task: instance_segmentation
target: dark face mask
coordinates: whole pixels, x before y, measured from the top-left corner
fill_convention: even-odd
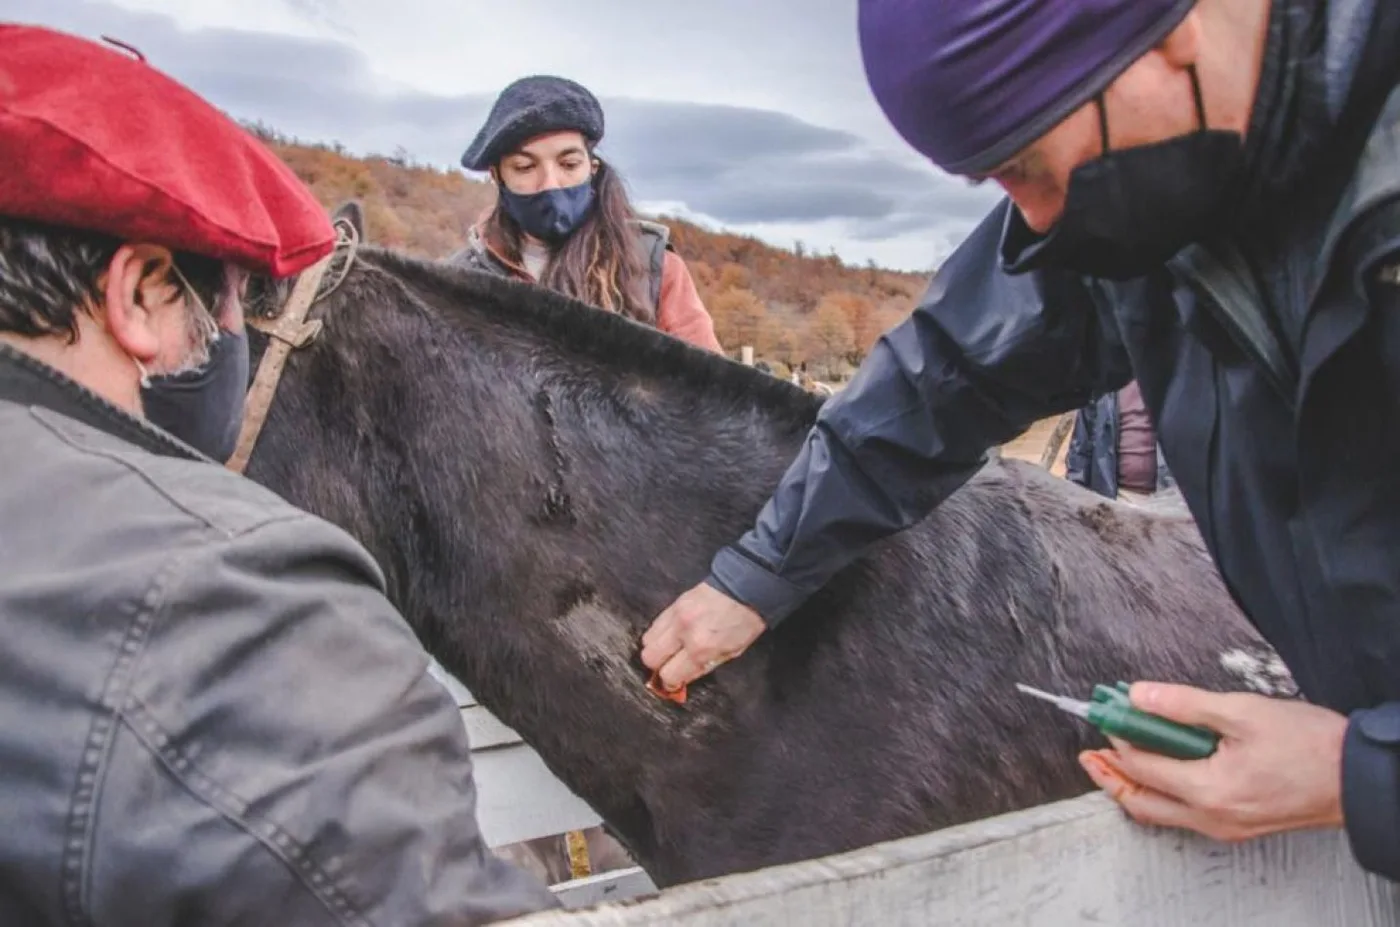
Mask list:
[[[551,244],[557,244],[568,238],[587,218],[594,203],[594,186],[591,178],[583,183],[570,187],[550,189],[531,194],[518,194],[511,191],[502,183],[497,184],[504,209],[526,233]]]
[[[1003,268],[1013,275],[1043,268],[1058,268],[1097,278],[1121,280],[1140,277],[1161,266],[1184,247],[1210,236],[1227,208],[1242,165],[1242,141],[1238,133],[1207,129],[1203,102],[1195,68],[1190,73],[1200,129],[1193,133],[1138,147],[1110,151],[1107,117],[1102,96],[1097,100],[1104,154],[1072,171],[1063,214],[1044,237],[1027,227],[1018,209],[1010,209],[1001,247]]]
[[[207,364],[193,371],[172,376],[152,377],[149,386],[143,387],[142,396],[146,417],[150,422],[216,461],[223,462],[233,455],[241,425],[250,367],[248,342],[245,333],[220,332],[220,336],[210,347],[210,358]]]

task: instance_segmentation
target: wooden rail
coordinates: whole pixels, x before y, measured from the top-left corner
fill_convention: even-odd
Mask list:
[[[589,910],[542,913],[509,922],[520,927],[614,927],[649,924],[707,927],[746,925],[969,927],[1100,925],[1150,927],[1400,927],[1400,888],[1359,869],[1339,832],[1296,833],[1230,846],[1179,832],[1148,829],[1131,823],[1106,799],[1096,794],[849,853],[670,889],[655,898]]]
[[[471,746],[474,778],[478,793],[477,818],[486,845],[496,850],[520,842],[598,826],[602,821],[595,811],[550,772],[538,755],[517,734],[477,702],[468,689],[434,662],[429,672],[449,689],[459,705]],[[639,868],[629,868],[560,883],[550,888],[569,908],[656,891],[654,883]]]

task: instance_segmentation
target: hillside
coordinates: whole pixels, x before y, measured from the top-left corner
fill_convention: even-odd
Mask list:
[[[881,332],[905,317],[928,282],[924,276],[883,270],[875,266],[850,267],[833,255],[807,255],[797,243],[792,251],[778,248],[751,237],[712,231],[670,216],[654,217],[671,228],[674,247],[687,263],[727,351],[737,356],[742,345],[754,345],[757,358],[787,366],[805,363],[816,376],[836,376],[861,359]],[[428,257],[444,257],[461,245],[469,228],[495,201],[495,188],[457,172],[416,164],[404,155],[353,157],[337,146],[308,144],[282,136],[261,126],[250,126],[309,186],[328,209],[352,198],[362,201],[370,241]]]

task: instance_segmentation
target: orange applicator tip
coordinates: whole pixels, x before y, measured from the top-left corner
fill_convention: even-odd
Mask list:
[[[679,704],[685,704],[687,697],[687,688],[683,685],[675,690],[667,690],[662,686],[658,670],[653,672],[646,684],[647,689],[660,698]]]

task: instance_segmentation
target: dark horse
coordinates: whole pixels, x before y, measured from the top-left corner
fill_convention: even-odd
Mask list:
[[[296,504],[342,526],[370,550],[386,572],[390,594],[429,651],[535,748],[555,774],[592,805],[660,885],[824,855],[1076,795],[1091,788],[1074,755],[1101,741],[1091,728],[1015,693],[1013,682],[1084,695],[1094,682],[1143,678],[1189,681],[1220,690],[1243,687],[1225,664],[1271,657],[1228,598],[1189,519],[1152,516],[1089,494],[1027,463],[995,461],[918,526],[877,546],[742,657],[694,686],[683,707],[647,692],[638,653],[641,632],[672,598],[704,577],[711,554],[748,526],[814,421],[819,401],[796,387],[624,320],[536,288],[364,247],[342,285],[314,310],[326,323],[319,340],[292,356],[247,474]]]

